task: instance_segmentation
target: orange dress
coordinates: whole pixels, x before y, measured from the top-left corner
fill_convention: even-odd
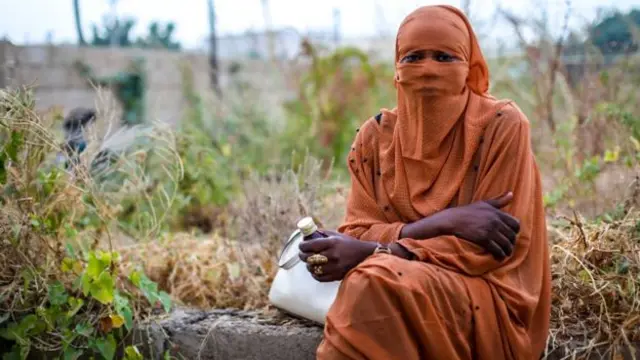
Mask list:
[[[321,360],[338,359],[538,359],[543,352],[548,332],[550,309],[550,268],[540,176],[531,147],[529,121],[511,101],[498,101],[488,94],[488,70],[470,25],[461,12],[450,6],[427,6],[414,11],[401,25],[396,43],[396,82],[398,105],[394,110],[383,110],[381,117],[367,121],[357,134],[348,162],[352,181],[345,220],[339,231],[363,240],[400,243],[415,254],[418,262],[384,254],[372,256],[348,273],[327,316],[323,342],[318,349],[317,358]],[[504,210],[520,220],[521,229],[512,255],[501,262],[474,244],[451,235],[424,240],[399,238],[402,226],[428,216],[453,204],[461,205],[502,195],[508,191],[513,191],[514,199]],[[417,49],[443,50],[462,60],[454,63],[427,60],[406,64],[399,62],[404,55]]]

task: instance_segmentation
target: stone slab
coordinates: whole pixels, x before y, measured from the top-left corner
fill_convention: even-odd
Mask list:
[[[256,312],[248,312],[236,310],[215,310],[205,311],[192,309],[178,308],[166,317],[139,328],[129,339],[141,349],[145,355],[145,359],[163,359],[166,352],[179,359],[228,360],[315,360],[315,351],[322,338],[322,328],[312,323],[288,318],[283,315],[272,317],[266,317]],[[606,346],[593,349],[592,354],[576,357],[582,359],[632,359],[632,353],[627,349],[621,348],[617,356],[612,356]],[[581,346],[576,343],[553,349],[551,345],[549,353],[544,359],[549,360],[572,359],[571,350]],[[640,358],[640,346],[635,343],[634,350],[636,358]]]

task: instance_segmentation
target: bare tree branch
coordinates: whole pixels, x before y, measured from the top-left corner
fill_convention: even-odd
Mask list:
[[[553,107],[553,102],[554,92],[558,69],[560,65],[560,60],[564,46],[564,42],[567,35],[569,21],[571,10],[571,0],[564,0],[567,7],[564,17],[564,22],[562,32],[555,45],[555,53],[551,64],[549,76],[550,76],[549,86],[546,97],[547,113],[547,121],[552,131],[555,132],[556,128]]]

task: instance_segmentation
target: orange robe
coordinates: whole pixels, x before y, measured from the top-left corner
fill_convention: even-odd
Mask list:
[[[345,221],[339,231],[363,240],[400,243],[416,255],[418,262],[384,254],[372,256],[348,273],[327,316],[323,341],[318,349],[317,359],[380,359],[538,359],[543,352],[548,332],[550,309],[550,268],[540,176],[531,147],[529,122],[514,103],[497,100],[488,95],[488,71],[468,21],[458,10],[447,6],[427,6],[415,11],[401,25],[396,46],[396,64],[406,48],[447,48],[463,59],[462,66],[426,61],[420,64],[397,65],[398,107],[366,122],[357,135],[348,161],[352,182]],[[521,221],[513,255],[500,262],[476,245],[451,235],[424,240],[399,238],[402,227],[454,204],[461,205],[502,195],[510,190],[515,195],[512,203],[503,209]],[[430,89],[427,95],[415,89]],[[424,36],[432,32],[442,32],[434,36]],[[461,89],[456,88],[459,78]]]

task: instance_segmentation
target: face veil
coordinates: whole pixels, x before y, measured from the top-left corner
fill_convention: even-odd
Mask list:
[[[408,15],[400,26],[396,40],[395,66],[396,72],[394,79],[397,97],[397,108],[391,111],[383,111],[381,146],[381,162],[386,191],[394,203],[406,204],[401,211],[403,217],[410,218],[428,215],[447,206],[456,194],[470,165],[471,159],[478,146],[481,132],[499,104],[488,94],[489,82],[489,71],[473,30],[466,17],[458,9],[447,6],[425,6]],[[439,52],[451,55],[456,61],[442,62],[429,55],[408,63],[402,61],[403,57],[416,53],[428,53]],[[412,179],[411,187],[406,179]]]

